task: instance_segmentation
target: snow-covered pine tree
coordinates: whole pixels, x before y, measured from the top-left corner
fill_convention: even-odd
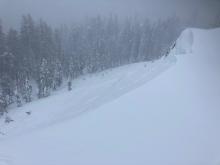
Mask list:
[[[5,34],[0,23],[0,100],[0,111],[4,112],[8,105],[17,100],[14,93],[15,86],[17,87],[19,96],[18,101],[23,98],[25,102],[30,102],[32,94],[32,87],[29,82],[37,82],[39,91],[38,94],[39,98],[48,96],[51,89],[56,89],[61,85],[63,78],[69,79],[68,89],[72,89],[72,80],[78,76],[87,73],[95,72],[133,62],[142,61],[151,61],[159,58],[164,54],[180,32],[178,20],[174,17],[153,23],[147,20],[143,22],[139,20],[130,18],[124,22],[112,16],[105,18],[99,16],[94,18],[87,18],[84,22],[80,23],[69,29],[66,25],[55,30],[50,27],[47,23],[43,21],[35,22],[30,15],[22,16],[21,29],[18,31],[11,29]]]
[[[18,92],[17,86],[14,92],[15,97],[15,101],[17,105],[17,107],[21,107],[22,106],[22,102],[20,94]]]
[[[70,79],[68,82],[68,91],[71,91],[72,89],[72,81]]]
[[[15,97],[16,97],[16,101],[17,107],[21,107],[22,105],[22,103],[21,98],[19,94],[16,94]]]
[[[63,77],[63,75],[61,62],[58,60],[56,60],[54,65],[54,69],[53,72],[54,70],[53,83],[53,87],[51,87],[55,90],[59,87],[61,86],[63,79],[62,75]]]
[[[14,82],[15,74],[14,61],[14,57],[11,53],[7,52],[5,52],[1,55],[0,56],[0,80],[1,94],[6,104],[6,107],[14,102],[13,98],[14,96],[15,80]]]
[[[1,94],[0,96],[0,118],[6,111],[6,106],[7,108],[5,97],[4,98]]]
[[[32,84],[31,86],[30,82],[28,78],[26,78],[24,84],[24,86],[22,90],[23,99],[24,99],[26,103],[29,102],[31,102],[32,98]]]
[[[50,73],[48,63],[46,59],[44,58],[43,57],[42,62],[40,66],[39,76],[38,83],[38,96],[39,98],[46,97],[50,95],[50,88],[52,83],[50,77]]]

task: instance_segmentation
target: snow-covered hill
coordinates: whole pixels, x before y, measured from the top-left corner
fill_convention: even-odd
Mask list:
[[[216,165],[220,164],[220,78],[219,56],[220,48],[220,29],[209,30],[187,29],[182,34],[177,41],[176,45],[168,57],[151,64],[145,63],[135,64],[108,71],[92,76],[86,80],[80,80],[75,81],[76,90],[70,93],[62,91],[51,97],[30,104],[11,114],[17,121],[7,126],[1,124],[2,128],[10,138],[3,139],[0,143],[0,164],[33,165],[58,165],[62,164],[69,165],[75,164],[80,165],[144,165],[148,164],[155,165]],[[43,128],[18,136],[13,135],[40,127]],[[24,116],[27,110],[32,110],[32,116]],[[85,111],[89,112],[79,116],[78,114]]]
[[[73,118],[81,114],[90,110],[93,110],[107,103],[144,84],[158,75],[163,72],[174,64],[176,60],[175,57],[171,57],[160,60],[153,63],[151,62],[147,62],[132,64],[112,69],[96,74],[88,75],[81,77],[73,82],[73,89],[71,92],[67,91],[67,87],[65,87],[50,97],[35,101],[20,108],[10,109],[8,116],[15,121],[8,124],[5,123],[5,117],[0,119],[0,139],[5,138],[13,137],[27,132],[46,127],[53,124]],[[30,116],[25,112],[29,112],[32,114]]]

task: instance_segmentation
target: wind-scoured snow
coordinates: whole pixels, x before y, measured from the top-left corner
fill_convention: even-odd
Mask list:
[[[21,120],[10,125],[2,127],[11,135],[19,129],[30,128],[26,125],[36,126],[40,123],[44,123],[42,127],[46,125],[46,120],[50,120],[53,124],[56,121],[63,121],[45,128],[34,131],[12,138],[6,139],[0,142],[0,163],[1,161],[1,155],[5,155],[8,161],[8,157],[14,165],[37,165],[41,164],[48,165],[58,165],[62,164],[69,165],[75,164],[80,165],[173,165],[220,165],[220,90],[219,57],[220,29],[207,30],[187,29],[182,34],[168,57],[152,64],[145,68],[145,63],[131,65],[119,68],[112,71],[100,73],[86,80],[77,80],[74,84],[78,87],[70,93],[62,92],[49,98],[37,101],[26,106],[20,109],[22,111],[28,110],[34,107],[32,116],[26,117],[19,116],[20,112],[14,112],[14,118]],[[85,111],[89,109],[95,109],[89,112],[74,118],[77,113]],[[168,69],[175,60],[177,58],[176,64]],[[3,158],[2,163],[9,164]],[[162,70],[167,70],[158,76]],[[55,113],[50,115],[54,108]],[[39,108],[40,112],[34,111]],[[108,74],[103,77],[103,73]]]

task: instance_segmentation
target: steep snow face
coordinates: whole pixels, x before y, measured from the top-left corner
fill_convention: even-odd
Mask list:
[[[220,50],[218,43],[220,43],[220,29],[210,30],[203,30],[191,29],[190,32],[184,32],[176,44],[176,46],[165,61],[161,60],[161,66],[167,60],[174,59],[174,51],[182,53],[177,55],[177,64],[147,83],[143,82],[142,86],[131,91],[116,99],[112,102],[107,102],[95,110],[73,119],[21,136],[0,143],[0,162],[7,164],[26,165],[37,165],[41,164],[50,165],[58,165],[62,164],[69,165],[73,164],[82,165],[147,165],[220,165],[220,103],[218,59]],[[124,73],[129,79],[129,84],[139,80],[144,70],[140,69],[135,74],[128,76],[126,67]],[[124,82],[119,88],[110,88],[111,90],[126,87]],[[53,105],[58,105],[59,99],[53,101]],[[188,39],[192,40],[191,44],[187,43]],[[184,37],[185,34],[191,37]],[[184,52],[188,54],[182,54]]]
[[[175,55],[182,54],[192,53],[192,49],[194,37],[193,34],[192,29],[186,29],[186,31],[185,29],[177,40],[174,48],[171,52],[171,53]]]
[[[180,62],[184,60],[188,60],[189,61],[185,64],[185,68],[183,68],[187,74],[192,75],[189,79],[195,79],[195,86],[197,90],[198,88],[198,93],[201,93],[201,97],[204,99],[204,103],[208,102],[213,107],[219,107],[214,105],[214,101],[218,102],[219,98],[220,90],[220,51],[220,29],[205,30],[193,29],[188,29],[183,32],[179,38],[176,43],[176,47],[171,51],[172,56],[177,53],[184,55],[184,57],[177,57],[180,58],[184,58]],[[181,53],[186,52],[185,55]]]

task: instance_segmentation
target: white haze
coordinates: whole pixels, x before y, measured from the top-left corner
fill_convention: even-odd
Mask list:
[[[0,0],[0,18],[6,27],[7,28],[13,26],[18,26],[21,19],[21,15],[29,13],[36,19],[42,18],[52,25],[56,26],[60,24],[70,24],[83,18],[87,16],[106,15],[113,14],[117,15],[121,18],[123,18],[131,16],[135,16],[143,18],[147,17],[153,20],[162,19],[174,14],[176,15],[185,21],[192,19],[201,22],[205,22],[209,21],[215,17],[219,14],[220,4],[220,0]]]

